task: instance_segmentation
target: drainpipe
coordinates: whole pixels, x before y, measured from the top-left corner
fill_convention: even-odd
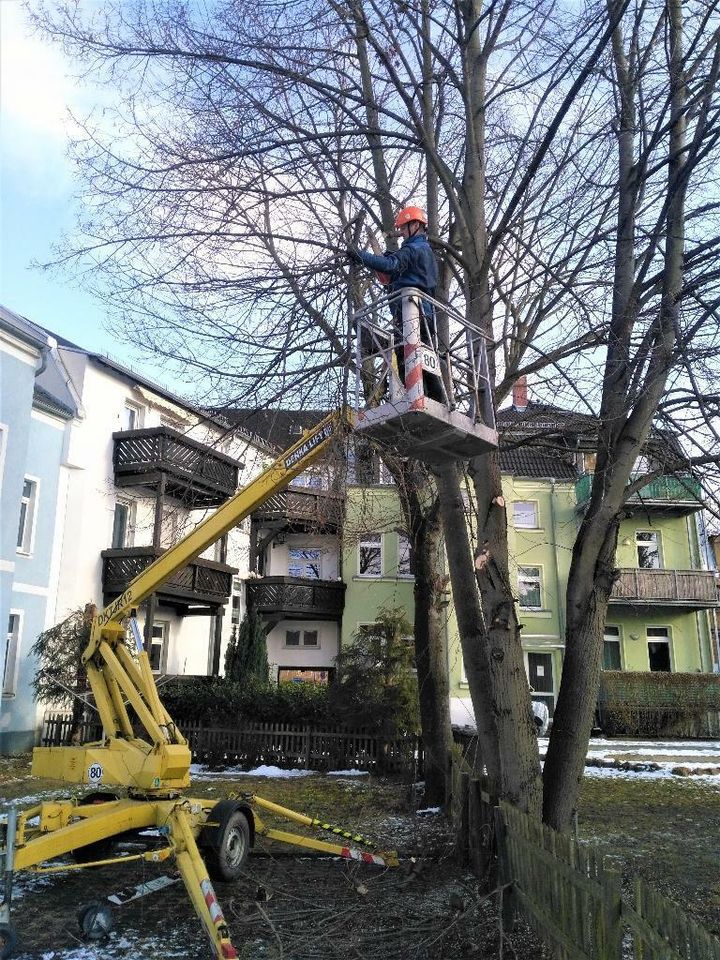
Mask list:
[[[557,534],[555,504],[555,490],[556,484],[555,480],[551,477],[551,486],[550,509],[553,540],[552,542],[553,550],[554,571],[558,594],[558,621],[560,637],[560,641],[562,645],[561,652],[562,661],[564,662],[564,649],[566,628],[565,627],[565,600],[560,603],[560,581],[557,542]],[[558,675],[557,682],[561,679]],[[554,686],[556,682],[554,677]],[[560,673],[562,672],[562,664]]]

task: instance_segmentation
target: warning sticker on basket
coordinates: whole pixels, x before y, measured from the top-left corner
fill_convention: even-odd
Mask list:
[[[431,373],[438,374],[439,372],[439,360],[435,351],[424,345],[422,345],[422,365],[424,370]]]
[[[103,776],[103,768],[101,764],[97,763],[91,763],[87,770],[87,781],[91,784],[97,784],[101,783]]]

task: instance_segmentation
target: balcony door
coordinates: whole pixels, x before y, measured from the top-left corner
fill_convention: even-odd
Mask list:
[[[550,717],[554,714],[554,694],[553,663],[552,654],[528,651],[527,655],[528,677],[530,685],[533,689],[532,699],[543,702],[547,705]]]
[[[169,629],[170,625],[168,621],[154,621],[152,625],[152,632],[149,652],[148,650],[151,668],[154,673],[165,673],[167,669],[167,657],[168,651]]]

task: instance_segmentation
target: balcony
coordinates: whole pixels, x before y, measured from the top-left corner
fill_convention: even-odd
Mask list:
[[[113,460],[115,485],[119,487],[127,486],[156,488],[165,476],[165,494],[192,508],[202,508],[220,505],[236,492],[240,465],[234,459],[188,437],[169,427],[160,427],[119,432],[113,434],[114,447]]]
[[[702,509],[702,487],[698,480],[688,475],[674,476],[668,475],[658,477],[642,487],[627,500],[626,505],[630,512],[635,508],[667,515],[682,515]],[[575,488],[578,511],[584,509],[589,501],[593,477],[593,473],[585,473],[576,481]]]
[[[186,615],[190,612],[199,613],[214,613],[227,602],[232,590],[232,577],[238,573],[237,569],[218,562],[197,558],[174,574],[156,593],[159,602],[176,608],[181,615]],[[109,549],[101,552],[103,562],[102,582],[105,604],[124,591],[128,584],[165,551],[150,546],[119,549]]]
[[[273,526],[280,524],[291,532],[320,531],[330,533],[337,533],[342,519],[344,501],[342,497],[327,491],[295,486],[291,486],[269,498],[252,515],[252,520],[262,526]]]
[[[253,607],[264,620],[278,621],[285,619],[332,620],[340,621],[343,613],[346,585],[338,581],[328,581],[286,576],[270,576],[258,579],[245,580],[247,605]]]
[[[683,608],[700,609],[716,607],[720,602],[720,594],[715,573],[711,571],[693,570],[648,570],[633,568],[621,568],[619,578],[614,585],[610,600],[610,604],[642,606],[671,606]]]

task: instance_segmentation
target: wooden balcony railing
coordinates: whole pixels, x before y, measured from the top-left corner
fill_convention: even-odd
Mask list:
[[[172,428],[161,427],[118,432],[113,434],[114,445],[113,462],[116,486],[157,486],[161,474],[165,474],[166,494],[195,507],[217,506],[236,493],[240,464],[230,457],[185,436]]]
[[[694,608],[710,608],[720,604],[720,596],[716,574],[712,571],[690,570],[621,568],[619,578],[614,585],[610,600],[613,604],[666,605]]]
[[[344,502],[342,497],[327,491],[291,486],[271,497],[253,513],[253,520],[260,522],[283,521],[304,528],[315,528],[336,532],[341,522]]]
[[[280,619],[310,619],[341,620],[343,611],[346,586],[343,582],[318,580],[285,576],[270,576],[257,579],[249,579],[245,580],[247,604],[254,607],[262,617]]]
[[[205,559],[197,558],[174,574],[156,593],[160,601],[182,607],[201,605],[215,608],[227,602],[232,590],[232,579],[238,570],[225,564]],[[119,549],[109,549],[101,552],[103,562],[102,585],[106,601],[123,592],[129,583],[165,551],[150,546]]]

